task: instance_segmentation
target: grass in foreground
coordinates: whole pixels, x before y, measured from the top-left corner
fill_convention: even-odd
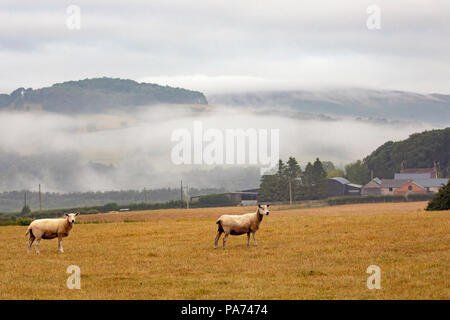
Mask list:
[[[185,210],[177,209],[83,216],[80,220],[85,223],[75,225],[70,236],[63,241],[65,254],[57,254],[57,240],[41,241],[41,256],[26,253],[25,227],[12,226],[0,228],[0,299],[420,299],[450,299],[450,211],[438,212],[424,212],[425,202],[419,203],[369,204],[308,209],[274,210],[263,221],[257,235],[259,247],[246,248],[246,236],[229,237],[227,250],[213,249],[217,217],[223,213],[243,213],[254,208],[214,208]],[[69,290],[66,286],[66,268],[73,263],[81,268],[81,290]],[[381,290],[368,290],[366,268],[373,264],[381,266]],[[108,221],[113,223],[91,223],[95,221]]]

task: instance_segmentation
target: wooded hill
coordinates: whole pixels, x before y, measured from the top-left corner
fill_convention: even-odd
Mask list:
[[[55,84],[50,87],[35,89],[18,88],[10,94],[0,94],[0,109],[5,108],[16,110],[29,110],[36,109],[54,112],[71,113],[92,113],[101,112],[114,108],[126,106],[133,106],[163,104],[207,104],[207,101],[203,93],[180,88],[176,88],[147,83],[141,83],[131,80],[108,78],[102,78],[86,79],[78,81],[71,81]]]
[[[368,168],[369,172],[373,169],[373,175],[377,177],[386,178],[394,178],[394,173],[399,172],[403,162],[403,168],[418,168],[433,167],[435,160],[441,177],[450,177],[450,126],[449,128],[426,131],[410,135],[408,139],[396,142],[389,141],[378,148],[363,160],[363,164]]]
[[[314,163],[308,163],[303,171],[300,165],[294,157],[290,157],[286,163],[279,161],[278,169],[275,174],[262,176],[258,197],[260,201],[288,201],[291,192],[293,201],[324,199],[328,196],[327,189],[327,178],[338,177],[344,177],[353,183],[364,185],[370,181],[372,169],[374,177],[387,179],[394,177],[394,173],[399,172],[403,163],[403,168],[418,168],[433,167],[435,161],[441,177],[450,177],[450,127],[445,129],[428,131],[412,134],[408,139],[397,142],[389,141],[378,148],[363,160],[359,160],[345,166],[345,171],[335,169],[334,165],[328,161],[321,161],[317,158]],[[288,189],[291,183],[291,190]]]

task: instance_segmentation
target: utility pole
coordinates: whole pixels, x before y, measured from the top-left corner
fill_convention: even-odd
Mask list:
[[[147,202],[147,198],[146,189],[145,186],[143,191],[144,193],[144,202],[146,203]]]
[[[41,194],[41,186],[39,183],[39,209],[40,213],[42,211],[42,207]]]
[[[181,201],[183,201],[183,183],[181,179],[181,184],[180,191]]]
[[[26,196],[26,192],[25,190],[24,197],[24,208],[27,204]]]
[[[187,200],[186,198],[187,205],[187,209],[189,209],[189,203],[190,199],[189,192],[189,187],[190,186],[186,185],[186,194]]]

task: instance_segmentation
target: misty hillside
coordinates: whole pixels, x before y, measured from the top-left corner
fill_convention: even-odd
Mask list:
[[[281,112],[283,108],[295,110],[299,112],[324,115],[331,115],[361,117],[390,120],[410,120],[433,123],[450,124],[450,95],[432,94],[427,95],[408,92],[381,90],[353,89],[343,89],[341,90],[297,91],[254,92],[230,94],[220,94],[208,96],[209,104],[234,106],[261,107],[276,108]]]
[[[0,109],[6,108],[16,110],[31,110],[35,109],[53,112],[72,113],[90,113],[101,112],[115,108],[125,106],[134,106],[164,104],[207,104],[205,96],[200,92],[148,83],[141,83],[131,80],[116,79],[104,77],[77,81],[71,81],[52,85],[52,86],[39,89],[23,88],[18,88],[10,94],[0,94]]]

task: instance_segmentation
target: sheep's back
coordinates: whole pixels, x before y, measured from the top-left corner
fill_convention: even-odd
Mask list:
[[[222,226],[227,226],[233,228],[239,228],[244,227],[249,228],[251,224],[251,215],[253,214],[245,214],[243,215],[224,215],[219,218],[222,224]]]
[[[64,221],[66,219],[40,219],[34,221],[30,224],[30,228],[37,228],[43,231],[51,231],[56,233]]]

